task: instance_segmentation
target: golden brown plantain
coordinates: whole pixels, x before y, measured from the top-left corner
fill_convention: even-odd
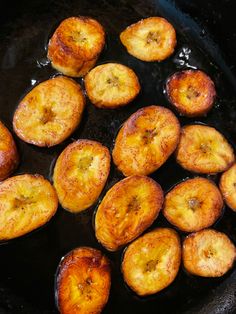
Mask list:
[[[99,206],[95,218],[95,231],[98,241],[107,249],[111,251],[117,250],[140,235],[143,231],[151,225],[158,215],[163,203],[163,192],[159,184],[150,178],[148,177],[135,175],[124,179],[115,184],[106,194]]]
[[[167,220],[181,230],[185,232],[194,232],[208,227],[215,223],[217,219],[221,216],[223,207],[223,200],[220,191],[214,183],[207,179],[199,177],[186,180],[177,185],[166,195],[164,204],[163,213]]]
[[[141,175],[147,175],[158,169],[174,151],[178,143],[180,134],[180,125],[178,120],[174,114],[169,109],[158,106],[151,106],[142,108],[130,116],[128,120],[124,123],[117,136],[112,154],[114,163],[122,173],[126,176],[138,174]]]
[[[84,61],[81,59],[77,58],[72,54],[66,48],[62,46],[61,42],[60,42],[56,33],[54,33],[54,34],[50,40],[48,46],[48,58],[51,62],[52,67],[54,68],[65,75],[67,75],[73,77],[77,77],[81,76],[80,71],[83,67]]]
[[[234,245],[228,237],[224,233],[211,229],[205,229],[187,236],[183,244],[183,261],[185,269],[190,273],[194,275],[205,277],[219,277],[224,275],[232,266],[235,260],[236,254],[236,250]]]
[[[185,70],[173,74],[167,81],[166,86],[166,90],[169,100],[176,109],[183,115],[190,117],[198,117],[204,115],[212,108],[216,94],[215,87],[213,81],[203,71],[197,70]]]
[[[85,75],[95,64],[105,44],[105,33],[103,28],[100,23],[93,19],[88,17],[71,17],[62,21],[61,23],[55,31],[49,42],[48,49],[48,57],[51,61],[53,67],[64,74],[69,76],[78,77]]]
[[[190,171],[198,173],[212,174],[224,171],[230,167],[233,163],[235,159],[233,149],[221,133],[218,132],[215,128],[204,125],[189,125],[183,127],[182,130],[179,144],[177,148],[176,155],[177,162],[184,168]]]
[[[110,157],[109,150],[99,142],[88,140],[79,140],[72,143],[65,148],[58,158],[55,165],[53,176],[54,186],[58,195],[59,201],[64,208],[72,212],[78,212],[86,209],[95,203],[99,196],[106,182],[110,168]]]
[[[149,17],[127,27],[120,35],[120,39],[122,43],[130,54],[139,59],[145,61],[161,61],[165,59],[171,55],[174,51],[176,44],[176,35],[175,30],[171,24],[165,19],[160,17]]]
[[[83,65],[81,69],[79,70],[78,75],[80,77],[82,77],[86,75],[90,70],[91,69],[95,66],[96,63],[98,58],[96,58],[91,60],[85,61],[84,60]]]
[[[228,170],[223,173],[221,177],[219,186],[222,193],[225,201],[228,206],[234,211],[236,211],[236,164],[234,163]]]
[[[50,48],[48,54],[48,58],[53,61],[51,61],[53,67],[57,69],[60,72],[68,76],[75,77],[81,77],[85,75],[95,64],[97,61],[98,57],[95,58],[90,60],[85,60],[76,58],[72,55],[70,55],[66,49],[64,53],[64,51],[58,39],[56,34],[54,34],[49,43]]]
[[[24,174],[12,177],[1,183],[0,188],[0,240],[9,240],[23,235],[43,225],[50,220],[57,210],[58,202],[56,192],[49,182],[39,175]]]
[[[56,296],[59,309],[61,314],[100,314],[108,300],[109,296],[111,282],[110,265],[109,260],[98,250],[87,247],[80,247],[72,251],[63,258],[59,266],[58,271],[56,289]]]
[[[165,228],[158,228],[139,238],[129,245],[124,254],[122,265],[122,270],[125,281],[131,289],[135,291],[138,295],[143,296],[153,294],[158,292],[170,285],[174,280],[178,272],[181,260],[181,246],[179,236],[173,229]]]
[[[13,121],[13,126],[16,133],[22,140],[28,143],[43,147],[44,146],[50,147],[59,144],[72,134],[80,122],[83,110],[85,105],[85,100],[80,85],[71,79],[62,76],[58,76],[41,83],[32,89],[22,100],[19,104],[14,114]]]
[[[10,132],[4,125],[0,120],[0,181],[4,180],[5,179],[15,170],[19,163],[19,156],[16,145],[12,136]]]
[[[94,105],[100,108],[109,108],[113,109],[118,107],[123,106],[131,102],[138,94],[140,90],[140,86],[138,78],[133,70],[121,64],[115,63],[108,63],[97,66],[93,69],[86,75],[85,80],[85,85],[88,97]]]

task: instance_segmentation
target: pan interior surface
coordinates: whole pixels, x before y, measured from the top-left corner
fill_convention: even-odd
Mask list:
[[[74,0],[61,1],[57,0],[25,1],[6,1],[6,12],[2,11],[0,53],[0,119],[12,131],[12,117],[19,100],[35,85],[57,74],[46,58],[47,42],[57,26],[64,18],[80,15],[93,17],[103,25],[106,31],[106,46],[97,63],[119,62],[132,68],[139,77],[142,88],[140,95],[127,107],[116,110],[97,109],[87,100],[87,105],[81,124],[68,140],[53,148],[40,148],[24,143],[14,136],[22,158],[16,173],[39,173],[52,181],[52,171],[56,158],[65,147],[75,139],[84,138],[100,141],[111,150],[113,146],[115,137],[122,123],[134,112],[142,107],[155,104],[171,108],[165,94],[164,86],[167,78],[176,71],[183,69],[202,69],[215,81],[217,96],[214,107],[205,117],[196,119],[185,118],[177,115],[182,125],[199,122],[216,128],[225,135],[235,149],[236,130],[235,126],[236,112],[236,81],[225,59],[206,31],[202,29],[194,19],[182,12],[178,6],[178,2],[163,0],[158,1],[130,0],[115,1],[109,0],[100,1]],[[112,287],[110,297],[104,313],[214,313],[233,313],[236,309],[236,271],[232,270],[222,278],[213,279],[199,278],[187,274],[181,269],[174,283],[158,294],[147,298],[139,298],[125,286],[120,269],[123,250],[113,253],[109,253],[99,245],[94,234],[93,223],[93,215],[98,203],[80,214],[74,215],[60,208],[52,221],[42,228],[28,235],[0,245],[0,313],[48,314],[57,312],[54,299],[54,276],[61,257],[71,250],[79,246],[89,246],[100,249],[109,257],[112,263]],[[128,54],[119,39],[119,33],[129,25],[143,18],[161,15],[172,23],[177,32],[177,46],[173,55],[163,62],[145,63]],[[194,175],[178,166],[173,156],[151,176],[161,185],[165,192],[178,182]],[[226,207],[224,215],[213,227],[226,233],[236,244],[236,215]],[[100,199],[113,184],[123,178],[113,164],[110,175]],[[151,227],[170,226],[161,214]],[[218,183],[219,175],[206,176]],[[83,79],[75,79],[79,82],[83,85]],[[183,239],[185,234],[179,233]]]

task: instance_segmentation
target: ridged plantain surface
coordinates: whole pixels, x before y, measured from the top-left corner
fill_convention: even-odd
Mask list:
[[[178,111],[183,115],[190,117],[197,117],[205,115],[213,106],[216,94],[214,83],[208,75],[202,71],[198,70],[186,70],[175,73],[167,80],[166,89],[167,95],[169,100],[174,107]]]
[[[235,260],[236,254],[236,250],[234,245],[231,241],[226,234],[212,229],[205,229],[190,235],[184,240],[183,245],[183,261],[185,269],[190,273],[197,276],[208,277],[218,277],[222,276],[232,267]]]
[[[112,109],[123,106],[131,102],[138,94],[140,90],[140,86],[138,78],[133,70],[121,64],[115,63],[107,63],[98,66],[93,69],[86,75],[85,80],[85,85],[88,97],[94,105],[100,108],[110,108]]]
[[[179,237],[173,229],[165,228],[158,228],[142,236],[129,245],[124,254],[122,265],[122,271],[125,281],[131,289],[135,291],[138,295],[143,296],[156,293],[162,290],[171,284],[174,280],[178,272],[181,260],[181,246]]]
[[[79,124],[81,120],[82,115],[85,104],[85,100],[80,85],[71,79],[63,76],[57,76],[57,77],[50,79],[39,84],[30,91],[20,102],[14,114],[13,121],[14,130],[20,139],[28,143],[43,147],[48,147],[56,145],[60,143],[70,136]]]
[[[208,174],[212,174],[224,171],[228,169],[233,163],[235,159],[233,149],[224,136],[220,133],[214,128],[209,126],[196,124],[197,125],[188,125],[183,127],[181,133],[180,141],[176,153],[176,159],[179,164],[184,168],[190,171],[198,173]]]
[[[63,151],[57,159],[54,170],[53,177],[54,186],[57,192],[59,200],[63,208],[64,208],[72,212],[79,212],[86,209],[95,203],[99,196],[106,182],[110,169],[110,157],[109,150],[99,142],[88,140],[83,140],[81,139],[69,144]]]
[[[216,222],[217,219],[222,215],[223,201],[220,191],[214,183],[207,179],[199,177],[186,180],[178,184],[166,195],[164,204],[163,213],[167,220],[181,230],[185,232],[194,232],[209,227]]]
[[[56,294],[58,306],[61,314],[99,314],[107,302],[109,297],[111,281],[110,266],[109,260],[98,250],[87,247],[82,247],[75,249],[65,256],[59,266],[56,283]]]
[[[171,24],[165,19],[160,17],[149,17],[141,20],[136,23],[129,26],[120,34],[120,39],[122,43],[127,49],[128,53],[141,60],[149,62],[152,61],[161,61],[165,59],[171,55],[174,51],[176,44],[176,35],[175,30]]]
[[[236,164],[234,163],[230,168],[223,173],[220,179],[220,183],[219,186],[222,193],[225,201],[228,206],[234,211],[236,211]]]
[[[148,177],[135,175],[124,179],[115,184],[106,194],[98,207],[95,218],[95,231],[98,241],[107,249],[113,251],[117,250],[121,247],[134,239],[142,233],[147,228],[151,225],[158,215],[163,203],[163,192],[159,184],[150,178]]]
[[[125,176],[136,175],[147,175],[158,169],[168,158],[174,151],[178,143],[180,134],[180,125],[178,120],[174,114],[169,109],[158,106],[149,106],[140,109],[129,117],[120,130],[116,138],[114,148],[112,154],[114,163]]]
[[[57,210],[58,202],[56,193],[50,182],[39,175],[24,174],[16,176],[10,178],[1,183],[0,188],[0,240],[9,240],[23,235],[43,225],[50,220]]]
[[[0,181],[4,180],[5,179],[15,170],[19,163],[19,156],[17,148],[14,140],[10,132],[0,120]]]
[[[53,67],[62,73],[69,76],[76,77],[84,76],[95,64],[105,44],[105,33],[103,28],[99,22],[91,18],[79,16],[81,17],[71,17],[64,20],[61,23],[55,31],[48,44],[48,57],[51,62]]]

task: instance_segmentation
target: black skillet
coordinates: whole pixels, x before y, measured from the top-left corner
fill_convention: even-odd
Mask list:
[[[1,2],[0,19],[0,118],[12,131],[12,116],[18,102],[32,86],[57,74],[47,63],[45,49],[50,35],[61,20],[72,15],[87,15],[98,19],[104,26],[107,32],[107,45],[98,62],[116,61],[126,64],[135,70],[140,78],[142,86],[142,91],[139,97],[127,107],[119,110],[96,110],[87,100],[87,108],[81,125],[71,138],[54,148],[38,148],[24,143],[16,138],[21,155],[21,164],[15,173],[39,173],[50,179],[54,161],[63,148],[74,139],[81,138],[95,139],[112,148],[114,138],[122,122],[132,113],[142,106],[157,104],[170,107],[162,90],[167,77],[177,70],[189,67],[197,67],[207,72],[215,82],[218,94],[214,109],[204,118],[197,120],[214,126],[224,134],[235,147],[236,141],[236,80],[233,59],[236,52],[236,35],[233,0],[204,1],[132,0],[123,0],[119,1],[109,0],[98,1],[94,0],[9,0]],[[121,314],[130,313],[209,313],[236,313],[236,273],[235,268],[221,279],[205,279],[188,276],[182,269],[173,284],[162,292],[149,298],[138,298],[124,285],[120,271],[120,261],[122,257],[122,251],[114,254],[106,252],[96,241],[92,224],[95,206],[81,214],[73,215],[60,208],[51,222],[44,227],[28,235],[1,245],[0,250],[0,314],[10,313],[39,314],[57,313],[54,301],[54,277],[57,266],[62,256],[75,247],[82,245],[90,246],[102,249],[111,259],[113,268],[111,296],[103,313]],[[119,41],[118,34],[128,25],[144,17],[161,15],[167,18],[177,29],[178,43],[175,53],[167,60],[160,63],[144,63],[127,54]],[[172,156],[166,164],[152,175],[166,191],[177,182],[193,175],[177,166]],[[236,215],[227,208],[223,217],[214,227],[225,232],[236,242]],[[123,176],[113,166],[105,191]],[[161,215],[151,228],[168,224]],[[196,120],[179,117],[182,125]],[[218,181],[218,176],[213,176],[213,180]]]

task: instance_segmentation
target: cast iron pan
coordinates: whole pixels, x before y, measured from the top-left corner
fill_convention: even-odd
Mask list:
[[[54,148],[38,148],[16,139],[21,155],[21,164],[15,173],[39,173],[50,179],[54,162],[58,155],[68,143],[79,138],[96,139],[112,149],[114,139],[121,124],[140,107],[155,104],[169,107],[163,89],[166,78],[177,70],[190,67],[199,68],[207,72],[215,82],[218,94],[214,108],[206,117],[196,120],[216,127],[225,135],[236,149],[236,129],[235,125],[236,115],[235,97],[236,83],[233,66],[231,62],[236,51],[235,34],[229,27],[233,21],[233,1],[182,1],[127,0],[117,1],[55,0],[13,1],[1,1],[1,6],[5,2],[5,8],[1,7],[0,54],[0,118],[12,132],[12,116],[19,100],[36,84],[57,74],[47,62],[45,49],[50,36],[60,21],[67,17],[75,15],[87,15],[95,18],[103,24],[107,33],[107,45],[98,62],[116,61],[129,66],[135,70],[141,80],[142,92],[134,102],[125,108],[118,110],[98,110],[87,101],[87,106],[81,125],[68,140]],[[0,246],[0,314],[11,313],[38,314],[57,313],[54,301],[54,277],[57,266],[62,256],[72,249],[81,245],[91,246],[100,249],[106,253],[112,262],[112,286],[110,299],[103,313],[121,314],[133,313],[236,313],[236,271],[232,270],[221,279],[206,279],[189,276],[181,269],[174,283],[162,292],[149,298],[138,298],[124,285],[120,271],[121,251],[117,253],[107,253],[96,241],[92,224],[93,213],[97,205],[82,213],[74,215],[60,208],[52,221],[42,228],[26,236],[11,241]],[[177,30],[178,46],[173,56],[161,63],[147,63],[140,61],[129,55],[121,45],[118,35],[126,26],[144,17],[161,15],[167,18]],[[179,167],[172,156],[169,161],[151,176],[167,191],[177,182],[193,175]],[[236,215],[226,207],[223,218],[218,221],[214,227],[226,233],[236,244]],[[112,165],[110,177],[103,193],[123,176]],[[158,226],[169,226],[161,214],[151,228]],[[181,125],[197,121],[180,117]],[[222,52],[213,40],[217,40],[226,53]],[[218,176],[212,176],[212,180],[218,181]]]

